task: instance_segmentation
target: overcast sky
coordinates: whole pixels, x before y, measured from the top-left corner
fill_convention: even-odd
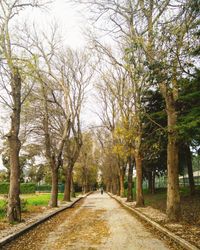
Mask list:
[[[31,15],[33,18],[34,22],[38,24],[39,28],[41,28],[48,31],[48,27],[54,22],[56,22],[62,35],[64,39],[65,44],[71,46],[69,47],[76,48],[81,47],[85,45],[85,40],[82,32],[86,29],[87,25],[87,19],[85,15],[85,11],[84,6],[72,4],[68,4],[66,0],[54,0],[53,3],[48,5],[48,9],[43,11],[36,9],[31,9]],[[26,14],[30,16],[30,13]]]
[[[87,19],[88,15],[87,10],[85,6],[80,4],[74,5],[76,4],[70,4],[65,0],[54,0],[52,4],[48,5],[47,10],[34,9],[30,9],[26,12],[25,17],[27,19],[31,18],[32,22],[36,23],[40,29],[44,30],[48,33],[49,28],[51,24],[56,23],[62,36],[64,44],[74,49],[84,48],[86,44],[86,40],[84,34],[89,27],[89,23]],[[82,114],[83,126],[84,128],[91,125],[91,123],[99,123],[99,118],[91,111],[98,108],[94,99],[94,95],[92,90],[87,93],[87,100],[84,108]]]

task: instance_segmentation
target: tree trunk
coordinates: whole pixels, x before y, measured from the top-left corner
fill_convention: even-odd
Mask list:
[[[118,176],[117,179],[117,195],[120,196],[120,176]]]
[[[152,194],[155,194],[155,170],[153,170],[152,175]]]
[[[150,169],[148,172],[148,189],[149,193],[152,193],[152,180],[153,182],[152,177],[152,172]]]
[[[148,189],[149,193],[154,194],[155,192],[155,171],[154,170],[150,170],[148,173]]]
[[[128,185],[127,196],[127,200],[128,202],[132,202],[133,200],[133,189],[132,191],[133,185],[133,164],[131,158],[129,160],[128,178]]]
[[[115,195],[117,194],[117,178],[113,176],[112,179],[111,189],[111,193]]]
[[[168,129],[168,135],[167,156],[167,163],[168,175],[167,196],[167,208],[166,212],[168,216],[168,218],[172,221],[177,221],[180,219],[181,215],[180,197],[179,190],[179,181],[178,154],[178,147],[177,138],[175,128],[177,121],[177,115],[175,109],[175,105],[173,104],[173,100],[169,99],[168,99],[166,104],[167,106]]]
[[[11,127],[9,132],[7,136],[8,138],[9,149],[10,163],[10,183],[8,200],[7,215],[8,220],[10,223],[17,222],[21,221],[21,217],[20,194],[20,172],[19,153],[21,146],[21,144],[19,138],[20,121],[21,105],[21,78],[17,68],[15,68],[14,67],[11,81],[12,92],[13,106],[11,118]]]
[[[120,174],[119,178],[120,182],[120,197],[124,197],[125,195],[124,183],[125,171],[124,167],[120,167]]]
[[[13,136],[9,138],[10,158],[11,173],[10,176],[10,183],[8,201],[7,216],[10,223],[16,222],[20,222],[21,220],[21,215],[20,196],[20,170],[19,157],[20,141]]]
[[[138,151],[135,155],[136,172],[136,206],[139,207],[144,206],[144,201],[142,187],[142,161],[141,156],[139,152]]]
[[[193,174],[192,160],[190,148],[187,144],[185,147],[185,153],[187,165],[188,171],[189,182],[190,188],[190,194],[193,195],[195,194],[195,186]]]
[[[58,205],[58,169],[55,165],[51,167],[52,175],[52,184],[51,195],[50,206],[53,207],[57,207]]]
[[[65,176],[65,185],[64,192],[64,196],[63,200],[66,201],[70,201],[71,186],[72,172],[72,167],[69,165],[67,168]]]
[[[75,192],[73,178],[73,174],[71,177],[71,197],[75,198],[76,196]]]

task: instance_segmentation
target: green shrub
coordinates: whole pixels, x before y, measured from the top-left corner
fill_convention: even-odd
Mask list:
[[[46,184],[37,186],[36,190],[40,192],[50,192],[51,190],[51,185],[44,185]]]
[[[9,188],[9,183],[0,183],[0,194],[8,194]]]
[[[36,184],[32,183],[21,183],[20,186],[20,193],[22,194],[26,194],[35,193],[36,189]]]
[[[47,193],[51,192],[51,185],[45,184],[41,185],[40,185],[36,187],[36,191],[41,192]],[[58,184],[58,191],[59,193],[63,193],[64,191],[64,184]]]
[[[20,193],[22,194],[35,193],[36,189],[36,185],[32,183],[21,183],[20,186]],[[0,183],[0,194],[8,194],[9,190],[9,183]]]

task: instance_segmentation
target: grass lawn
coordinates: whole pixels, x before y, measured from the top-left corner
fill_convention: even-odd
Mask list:
[[[22,207],[22,211],[27,212],[40,212],[42,209],[42,207],[46,207],[48,206],[51,194],[49,193],[41,193],[37,194],[26,194],[20,195],[21,199]],[[2,196],[0,196],[1,197],[0,200],[0,220],[6,217],[6,203]],[[63,197],[63,193],[59,193],[58,196],[58,200],[62,201]],[[77,193],[76,195],[78,195]]]
[[[27,205],[38,206],[47,206],[49,202],[51,194],[49,193],[42,193],[38,194],[29,194],[25,195],[25,194],[20,196],[21,198],[22,199],[27,201]],[[58,200],[62,200],[63,199],[63,195],[64,194],[60,193],[58,195]]]

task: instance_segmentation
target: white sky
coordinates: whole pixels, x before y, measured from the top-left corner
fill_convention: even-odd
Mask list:
[[[30,18],[30,14],[34,21],[34,23],[37,23],[40,29],[48,30],[49,26],[53,23],[57,24],[64,38],[64,43],[72,48],[76,48],[81,47],[85,45],[85,40],[82,32],[86,29],[88,23],[86,17],[84,17],[85,11],[84,7],[79,4],[77,6],[70,4],[65,0],[54,0],[52,4],[48,5],[48,10],[31,9],[31,14],[27,13]]]
[[[22,13],[16,18],[20,21],[24,22],[25,19],[29,23],[36,23],[35,27],[37,27],[41,30],[47,32],[48,35],[50,25],[57,24],[59,31],[61,34],[65,45],[75,49],[83,48],[86,44],[86,40],[83,33],[87,30],[88,25],[87,16],[87,12],[84,6],[80,5],[77,6],[70,4],[65,0],[54,0],[52,4],[48,5],[48,8],[44,10],[30,8]],[[92,94],[89,93],[86,103],[85,107],[82,114],[83,124],[84,128],[93,123],[98,123],[98,119],[92,111],[95,106],[93,100]],[[7,125],[5,127],[5,121],[2,116],[0,119],[0,130],[6,132],[8,128]],[[0,158],[0,169],[2,165],[1,157]]]

